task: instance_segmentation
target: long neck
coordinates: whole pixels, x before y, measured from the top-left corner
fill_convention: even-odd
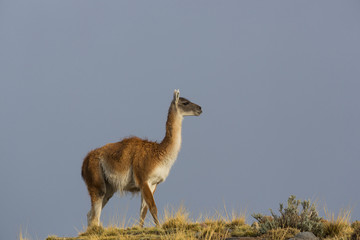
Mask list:
[[[172,103],[169,109],[168,116],[166,124],[166,132],[165,136],[163,140],[160,144],[161,144],[165,151],[169,153],[174,152],[177,154],[180,149],[181,143],[181,136],[182,124],[183,116],[178,113]]]

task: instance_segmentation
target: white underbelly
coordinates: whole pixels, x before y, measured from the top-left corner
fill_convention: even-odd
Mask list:
[[[153,185],[153,184],[157,184],[161,182],[165,181],[165,180],[169,174],[171,166],[164,165],[160,165],[155,168],[149,178],[149,183]]]
[[[102,162],[101,163],[102,167],[107,181],[116,189],[121,192],[123,192],[128,187],[131,185],[134,185],[133,187],[135,187],[134,183],[135,185],[135,183],[133,179],[133,175],[132,168],[131,168],[126,171],[122,173],[118,173],[113,171],[111,168],[107,167],[106,163]]]

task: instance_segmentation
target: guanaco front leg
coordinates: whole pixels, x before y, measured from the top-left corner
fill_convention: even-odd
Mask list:
[[[149,186],[146,182],[141,188],[141,198],[142,200],[140,214],[140,225],[143,226],[148,208],[153,218],[156,225],[159,226],[159,223],[157,215],[157,208],[154,200],[153,193],[155,192],[156,186],[157,185],[153,185]]]
[[[144,225],[144,221],[147,214],[148,207],[146,202],[142,195],[141,194],[141,199],[140,216],[140,222],[139,222],[141,227],[145,226]],[[152,193],[153,196],[156,189],[157,185],[153,185],[149,187]]]

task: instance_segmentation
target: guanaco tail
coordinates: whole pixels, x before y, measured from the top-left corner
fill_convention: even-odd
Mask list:
[[[100,225],[100,219],[101,211],[116,191],[122,192],[141,193],[140,226],[144,226],[144,221],[148,208],[156,225],[160,225],[157,215],[157,209],[153,195],[158,184],[162,182],[167,178],[168,174],[178,155],[181,145],[181,133],[183,116],[199,116],[202,112],[200,106],[180,96],[179,90],[174,90],[173,99],[170,105],[166,125],[166,133],[164,139],[159,143],[146,140],[135,137],[126,138],[119,142],[107,144],[88,153],[83,162],[82,169],[82,176],[87,186],[91,201],[91,209],[87,215],[88,226],[96,225]]]

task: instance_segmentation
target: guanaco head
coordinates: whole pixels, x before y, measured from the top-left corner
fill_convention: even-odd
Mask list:
[[[183,116],[199,116],[202,112],[201,106],[198,105],[192,102],[185,98],[181,97],[180,96],[180,92],[179,90],[175,90],[174,92],[174,96],[173,101],[172,103],[175,108],[179,114],[180,114]]]

